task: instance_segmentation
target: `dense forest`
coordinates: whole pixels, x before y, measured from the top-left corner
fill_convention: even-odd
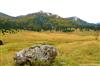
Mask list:
[[[71,32],[77,30],[84,31],[84,30],[88,31],[92,30],[97,31],[95,30],[100,30],[100,24],[97,24],[89,23],[77,17],[75,17],[63,18],[57,15],[50,13],[48,13],[41,11],[39,12],[38,12],[26,15],[14,17],[1,13],[0,14],[0,30],[4,31],[9,30],[15,29],[16,30],[22,29],[26,30],[39,31],[37,32],[44,31],[56,31],[67,32]]]

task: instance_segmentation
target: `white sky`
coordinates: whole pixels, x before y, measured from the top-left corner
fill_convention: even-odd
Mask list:
[[[50,12],[54,14],[56,14],[62,17],[67,17],[76,16],[86,21],[94,23],[99,22],[100,22],[100,0],[0,0],[0,12],[2,12],[12,16],[27,15],[25,14],[37,12],[41,10],[45,12]]]

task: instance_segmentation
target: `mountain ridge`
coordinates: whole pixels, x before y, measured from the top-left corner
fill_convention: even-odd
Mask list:
[[[16,17],[12,17],[8,15],[4,14],[1,13],[1,18],[0,16],[1,21],[0,19],[1,26],[0,28],[3,29],[9,29],[7,28],[12,29],[10,28],[17,29],[23,29],[27,30],[40,31],[44,31],[48,30],[52,31],[50,30],[61,31],[65,32],[68,31],[73,31],[79,29],[82,31],[85,30],[89,31],[90,30],[95,30],[96,28],[96,24],[87,22],[87,21],[82,20],[82,19],[75,16],[66,18],[61,17],[55,14],[45,12],[41,11],[40,12],[32,13],[25,15],[18,16]]]
[[[12,16],[11,16],[7,14],[0,12],[0,18],[3,18],[1,17],[6,18],[18,18],[22,17],[29,16],[37,15],[37,13],[45,13],[46,15],[46,13],[50,15],[54,15],[58,17],[64,18],[63,17],[60,16],[55,14],[54,14],[41,11],[39,12],[31,13],[24,15],[14,16],[16,17]],[[76,16],[73,16],[65,18],[64,19],[76,18],[80,19],[80,18]],[[85,20],[81,19],[82,20],[84,21]],[[87,21],[86,20],[86,22],[87,22]],[[88,23],[89,23],[89,22],[88,21]]]

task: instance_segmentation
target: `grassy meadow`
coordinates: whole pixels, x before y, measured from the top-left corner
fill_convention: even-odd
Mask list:
[[[95,40],[95,32],[73,32],[69,33],[55,32],[39,32],[25,31],[22,31],[18,32],[14,34],[10,34],[2,35],[0,32],[0,39],[4,41],[4,45],[0,46],[0,66],[17,66],[14,64],[13,57],[15,53],[16,52],[28,47],[32,46],[33,44],[42,43],[47,43],[56,47],[58,51],[58,55],[53,64],[50,65],[53,66],[100,66],[100,38],[99,36],[99,40]]]

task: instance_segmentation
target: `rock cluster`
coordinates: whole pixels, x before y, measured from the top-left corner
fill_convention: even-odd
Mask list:
[[[36,46],[32,46],[32,47],[26,49],[24,49],[16,53],[15,57],[14,57],[14,60],[15,60],[16,64],[20,65],[20,66],[24,66],[26,63],[29,62],[30,66],[33,66],[34,65],[34,66],[37,66],[35,64],[37,64],[38,62],[42,62],[42,63],[50,63],[53,62],[57,55],[57,51],[56,48],[53,47],[53,46],[50,45],[36,45]],[[38,65],[37,65],[38,66]],[[39,66],[40,66],[40,65]],[[41,65],[42,66],[42,65]],[[47,65],[46,66],[47,66]]]

